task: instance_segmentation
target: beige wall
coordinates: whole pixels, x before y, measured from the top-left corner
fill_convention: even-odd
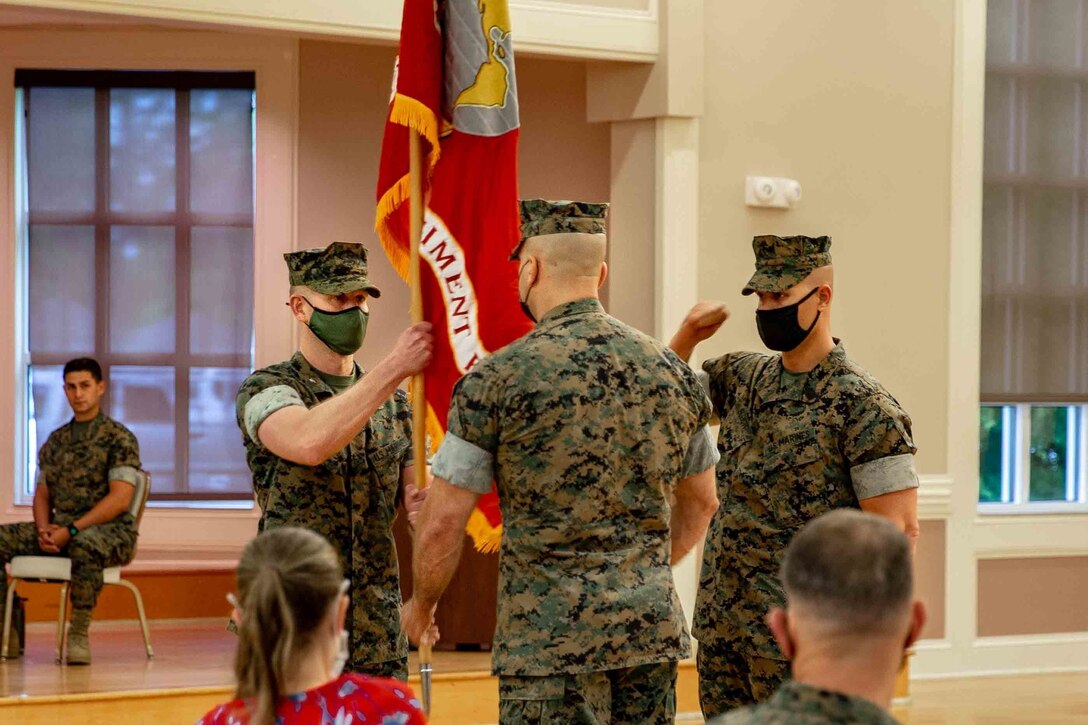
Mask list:
[[[982,560],[978,564],[979,601],[978,606],[978,636],[1023,635],[1088,631],[1088,557],[1054,557]]]
[[[377,168],[395,50],[390,48],[305,40],[300,46],[299,189],[298,195],[299,245],[320,246],[336,239],[361,241],[368,247],[375,282],[383,291],[382,299],[372,302],[368,338],[359,357],[362,365],[371,366],[388,350],[398,334],[408,323],[408,297],[405,285],[388,264],[373,231]],[[518,58],[517,67],[522,124],[519,167],[521,196],[608,201],[610,179],[610,139],[607,125],[585,123],[585,63]]]
[[[700,296],[726,300],[735,314],[725,331],[704,348],[703,357],[739,348],[761,349],[752,317],[754,302],[738,294],[752,268],[751,236],[765,233],[831,235],[838,276],[834,326],[850,354],[887,385],[913,416],[920,471],[937,474],[946,470],[948,331],[947,296],[950,231],[950,135],[952,104],[953,2],[852,1],[815,3],[798,0],[764,3],[720,0],[705,3],[705,111],[701,129]],[[789,176],[802,182],[805,197],[793,211],[755,210],[743,206],[745,175]]]

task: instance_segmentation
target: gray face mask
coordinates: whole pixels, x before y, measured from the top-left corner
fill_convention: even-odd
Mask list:
[[[313,310],[308,326],[315,335],[331,350],[342,355],[351,355],[359,350],[365,338],[368,322],[368,313],[356,306],[337,312],[330,312],[316,307],[307,299],[303,297]]]

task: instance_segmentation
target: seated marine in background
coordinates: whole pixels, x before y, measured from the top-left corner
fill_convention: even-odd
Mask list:
[[[90,664],[90,652],[88,636],[91,614],[103,585],[103,569],[128,563],[134,555],[137,537],[135,521],[129,511],[141,464],[137,439],[124,425],[102,414],[100,403],[106,389],[100,365],[90,357],[71,360],[63,368],[64,389],[74,418],[53,432],[40,450],[33,506],[34,521],[0,526],[0,565],[6,565],[13,557],[23,555],[64,555],[72,560],[71,596],[72,616],[67,639],[67,664]],[[7,656],[18,656],[19,642],[12,636]],[[0,577],[0,597],[6,596],[7,580]]]

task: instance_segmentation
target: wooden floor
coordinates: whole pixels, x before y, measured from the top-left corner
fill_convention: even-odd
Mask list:
[[[147,661],[136,623],[98,623],[90,630],[94,664],[89,667],[57,666],[53,660],[53,630],[45,625],[30,625],[26,655],[18,660],[0,661],[0,721],[56,723],[78,706],[81,722],[120,722],[118,713],[127,713],[126,722],[191,723],[210,705],[228,698],[231,680],[232,660],[236,639],[217,622],[152,624],[155,659]],[[895,715],[904,725],[1009,725],[1025,723],[1088,723],[1088,673],[919,681],[913,682],[910,707],[896,710]],[[441,677],[443,688],[437,688],[433,723],[455,725],[495,722],[497,687],[489,676],[490,654],[436,652],[434,666],[436,681]],[[677,697],[683,711],[677,721],[699,723],[694,696],[694,669],[682,666]],[[413,653],[409,670],[414,674],[417,670]]]
[[[229,686],[233,681],[233,657],[237,639],[217,622],[151,624],[151,639],[155,657],[147,660],[138,626],[135,622],[95,623],[91,629],[92,666],[57,666],[54,661],[54,628],[49,625],[29,625],[26,650],[21,660],[0,660],[0,697],[43,696],[141,690],[156,690],[181,687]],[[432,668],[436,674],[490,672],[490,652],[446,652],[436,651]],[[410,673],[419,671],[414,651],[410,656]]]
[[[235,638],[222,627],[206,623],[163,625],[151,624],[151,640],[156,656],[149,661],[146,656],[139,628],[136,623],[109,622],[92,624],[90,635],[93,665],[89,666],[57,666],[54,661],[54,628],[49,625],[30,625],[27,629],[27,641],[23,658],[0,661],[0,697],[41,696],[110,692],[120,690],[153,690],[180,687],[225,686],[232,682],[232,660]]]
[[[896,716],[905,725],[1016,725],[1030,723],[1063,724],[1088,723],[1088,671],[1080,673],[962,679],[927,680],[912,682],[912,699],[908,708],[894,711]]]

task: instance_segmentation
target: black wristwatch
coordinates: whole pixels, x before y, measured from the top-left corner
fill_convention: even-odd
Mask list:
[[[80,531],[74,524],[70,524],[67,529],[69,534],[71,538],[74,538]]]

